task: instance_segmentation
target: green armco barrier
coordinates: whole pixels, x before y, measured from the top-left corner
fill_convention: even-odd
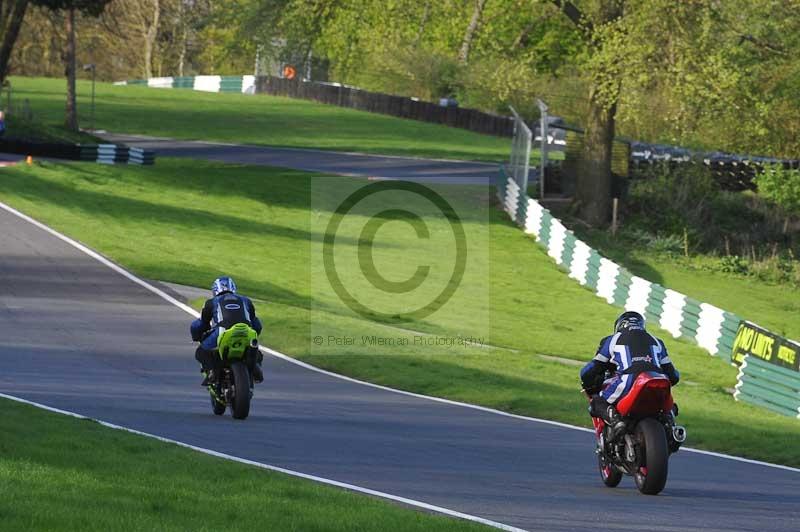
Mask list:
[[[614,304],[618,306],[624,307],[629,297],[631,284],[632,276],[628,270],[620,269],[616,277],[616,288],[614,294]]]
[[[752,355],[746,355],[741,365],[734,396],[737,400],[741,400],[764,407],[779,413],[800,419],[800,372],[778,366],[762,360]]]
[[[550,231],[550,227],[553,217],[547,212],[542,215],[542,227],[541,231],[539,235],[540,240],[543,246],[547,247],[549,243]]]
[[[501,168],[496,180],[497,196],[506,213],[529,234],[535,237],[539,245],[575,280],[612,304],[640,312],[677,338],[691,340],[712,354],[730,362],[738,330],[743,319],[736,315],[635,276],[628,270],[606,259],[582,242],[545,208],[536,201],[523,194]],[[737,398],[786,414],[797,416],[800,399],[791,404],[787,402],[800,387],[800,373],[757,360],[749,365],[749,370],[737,386]]]
[[[220,92],[232,92],[241,93],[243,81],[242,76],[222,76],[220,82]]]
[[[757,395],[752,395],[747,392],[740,392],[737,399],[759,407],[764,408],[789,417],[796,417],[797,412],[789,408],[785,408],[765,400]]]
[[[183,88],[194,89],[194,76],[185,76],[183,77],[173,77],[173,83],[172,88]]]
[[[573,254],[577,241],[575,237],[568,233],[564,241],[564,245],[562,253],[562,264],[571,265],[572,261]]]

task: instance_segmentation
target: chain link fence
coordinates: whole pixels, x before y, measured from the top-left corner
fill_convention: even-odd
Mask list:
[[[514,181],[520,191],[524,194],[527,189],[530,170],[530,159],[533,134],[531,130],[527,125],[524,120],[516,111],[513,107],[509,107],[513,115],[514,124],[512,141],[512,145],[508,167],[508,174]]]

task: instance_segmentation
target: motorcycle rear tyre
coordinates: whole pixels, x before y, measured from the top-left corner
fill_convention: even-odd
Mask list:
[[[640,463],[634,476],[637,487],[641,493],[649,495],[656,495],[664,489],[668,474],[668,459],[669,455],[664,427],[654,419],[646,418],[639,422],[636,428],[637,437],[640,443]],[[642,473],[642,467],[646,469]]]
[[[245,364],[241,362],[235,362],[231,366],[233,376],[234,394],[232,405],[232,414],[234,419],[246,419],[249,414],[251,394],[251,390],[250,386],[251,380],[249,371]]]

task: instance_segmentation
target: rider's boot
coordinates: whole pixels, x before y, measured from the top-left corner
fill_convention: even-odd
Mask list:
[[[202,374],[204,375],[204,379],[200,385],[205,387],[215,380],[214,370],[212,369],[210,370],[201,370]]]
[[[252,372],[254,380],[257,384],[263,382],[263,372],[260,364],[259,363],[255,363],[254,365],[253,363],[253,368]]]
[[[616,441],[625,430],[626,424],[622,417],[614,406],[615,405],[609,405],[605,411],[604,420],[609,428],[609,435],[610,441]]]

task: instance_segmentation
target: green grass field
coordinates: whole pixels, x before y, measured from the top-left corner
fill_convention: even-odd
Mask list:
[[[478,253],[462,283],[463,292],[433,315],[405,323],[377,315],[366,319],[347,310],[315,268],[319,258],[318,242],[329,214],[319,191],[346,193],[355,186],[355,179],[312,176],[298,171],[165,159],[160,159],[156,167],[113,167],[90,164],[51,164],[12,167],[0,173],[0,199],[97,249],[144,277],[203,287],[223,272],[236,278],[242,291],[257,298],[267,328],[263,342],[295,357],[347,375],[408,390],[470,402],[513,412],[589,426],[585,398],[580,394],[576,364],[591,357],[599,339],[608,333],[618,311],[571,280],[487,199],[488,191],[462,186],[448,192],[448,198],[463,215],[463,226],[470,241],[489,243],[485,254]],[[672,340],[665,332],[656,330],[669,344],[673,359],[683,375],[683,382],[675,391],[683,422],[690,431],[689,445],[797,466],[800,460],[792,445],[800,434],[799,422],[734,401],[726,389],[735,385],[736,369],[689,343]],[[432,253],[408,225],[414,222],[385,216],[392,221],[379,228],[394,235],[388,244],[373,248],[374,260],[386,277],[394,281],[408,278]],[[392,337],[482,335],[494,347],[382,346],[315,344],[311,340],[320,330],[333,337],[347,335]],[[780,319],[784,306],[797,299],[797,293],[787,290],[766,302],[757,320]],[[368,218],[354,211],[352,225],[342,224],[343,250],[355,250],[364,235],[356,230]],[[706,289],[724,292],[742,290],[742,280],[721,277],[709,280]],[[430,225],[431,238],[449,230],[445,222],[423,214]],[[394,297],[374,292],[374,307],[391,306]],[[222,268],[219,257],[237,257]],[[431,270],[432,279],[442,281],[441,272]]]
[[[0,418],[0,482],[4,487],[0,503],[0,515],[3,530],[90,531],[105,532],[111,530],[207,531],[218,530],[332,531],[411,530],[489,530],[482,525],[402,508],[388,502],[282,474],[209,456],[174,445],[104,427],[97,423],[52,413],[0,398],[3,414]]]
[[[413,156],[495,161],[505,161],[510,149],[511,139],[477,134],[465,130],[300,100],[263,95],[255,96],[225,93],[221,94],[171,89],[156,89],[139,86],[117,86],[98,82],[96,92],[96,128],[118,133],[134,133],[185,139],[197,139],[261,145],[309,148]],[[63,124],[65,81],[60,79],[11,77],[15,100],[28,99],[35,119],[50,125]],[[87,129],[90,125],[90,106],[91,82],[79,81],[77,85],[80,125]]]

